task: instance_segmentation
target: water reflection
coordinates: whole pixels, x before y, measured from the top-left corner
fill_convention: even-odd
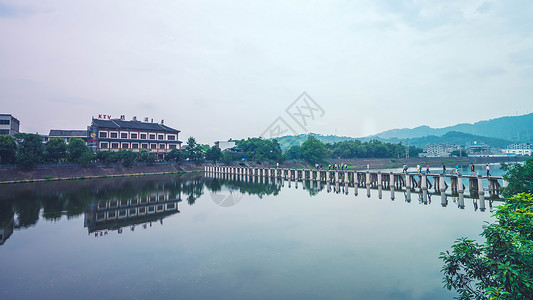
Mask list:
[[[205,176],[197,174],[184,176],[165,175],[145,177],[102,179],[9,185],[0,186],[0,245],[4,244],[15,231],[33,227],[40,219],[53,222],[65,217],[69,219],[84,215],[84,225],[89,233],[96,236],[107,235],[111,231],[115,231],[119,234],[126,230],[134,231],[139,227],[145,229],[156,223],[163,224],[165,218],[180,213],[179,205],[182,201],[192,206],[206,191],[215,204],[224,207],[236,205],[245,194],[253,195],[259,198],[271,195],[277,196],[283,188],[296,188],[300,185],[306,193],[313,197],[322,192],[350,195],[350,189],[354,189],[354,195],[358,197],[358,187],[345,183],[326,184],[313,180],[294,181],[277,178],[250,177],[239,175],[209,174]],[[425,189],[414,192],[419,204],[430,205],[433,195],[441,196],[440,204],[445,208],[448,204],[448,195],[443,191],[438,194],[432,194]],[[472,198],[474,211],[486,211],[486,201],[482,192],[478,198]],[[453,200],[461,210],[465,208],[465,195],[462,191],[457,194],[452,194]],[[377,193],[379,200],[390,190],[390,200],[395,200],[395,188],[389,190],[378,186]],[[398,191],[404,194],[405,201],[411,203],[412,190]],[[374,188],[366,186],[366,197],[371,198]],[[492,210],[492,199],[488,198],[489,206]]]

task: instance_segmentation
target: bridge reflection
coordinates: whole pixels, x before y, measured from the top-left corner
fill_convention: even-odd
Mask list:
[[[449,205],[450,201],[461,209],[465,209],[465,199],[472,199],[474,210],[486,211],[487,204],[492,210],[493,201],[501,201],[500,197],[485,197],[483,193],[471,190],[468,194],[460,189],[447,191],[443,189],[439,192],[431,192],[427,189],[423,187],[402,189],[397,190],[394,185],[389,185],[387,189],[380,185],[368,185],[362,188],[356,183],[338,181],[334,182],[309,179],[290,177],[286,179],[282,177],[254,176],[250,176],[245,174],[205,172],[205,176],[214,180],[222,181],[229,185],[238,186],[249,184],[255,185],[260,184],[269,189],[293,188],[307,191],[309,195],[314,196],[321,192],[347,195],[351,193],[358,197],[360,190],[366,190],[366,195],[369,199],[372,195],[372,191],[376,191],[378,199],[382,199],[384,190],[386,191],[392,201],[396,200],[397,195],[403,196],[404,200],[410,203],[414,197],[421,204],[431,204],[432,197],[436,196],[440,198],[440,202],[441,206],[445,207]]]

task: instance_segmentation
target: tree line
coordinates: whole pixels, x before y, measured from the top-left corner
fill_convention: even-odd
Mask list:
[[[301,146],[294,146],[283,152],[277,140],[273,139],[251,138],[236,141],[236,147],[222,151],[219,147],[200,144],[196,142],[195,137],[189,137],[183,149],[174,149],[170,152],[165,154],[164,160],[177,162],[185,160],[197,162],[209,161],[229,163],[239,161],[269,162],[273,163],[290,160],[303,161],[310,163],[322,163],[332,158],[401,158],[406,156],[407,145],[387,143],[374,140],[367,142],[363,142],[356,140],[325,144],[311,135]],[[78,138],[72,138],[68,144],[61,138],[51,138],[46,143],[42,143],[42,138],[36,134],[19,133],[12,136],[0,135],[0,164],[15,164],[25,167],[31,167],[41,163],[57,163],[62,162],[88,164],[95,162],[118,162],[128,165],[138,162],[152,163],[159,159],[156,155],[144,149],[137,152],[123,149],[118,151],[100,151],[94,154],[83,140]],[[409,152],[412,157],[417,156],[423,150],[410,145]]]

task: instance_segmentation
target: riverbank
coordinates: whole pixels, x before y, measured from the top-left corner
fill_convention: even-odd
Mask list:
[[[508,163],[521,162],[530,157],[509,156],[511,157],[429,157],[393,159],[339,159],[331,160],[330,163],[346,164],[350,166],[355,170],[359,170],[366,169],[368,164],[371,169],[395,168],[399,168],[406,164],[412,168],[418,165],[434,167],[440,167],[444,163],[449,168],[457,165],[462,166],[472,164],[491,164],[504,162]]]
[[[67,180],[97,178],[132,176],[139,176],[169,174],[176,174],[188,172],[202,172],[205,166],[213,166],[212,162],[200,164],[185,162],[177,163],[137,164],[127,167],[120,164],[83,166],[79,165],[42,165],[29,170],[13,167],[0,167],[0,184]],[[333,159],[328,162],[332,164],[346,164],[353,170],[359,170],[366,169],[367,165],[372,169],[399,168],[405,163],[412,168],[418,164],[425,166],[428,164],[432,167],[440,167],[442,163],[450,167],[457,165],[479,164],[524,161],[527,157],[454,157],[444,158],[439,158],[377,159]],[[279,164],[281,168],[314,168],[314,165],[298,161],[289,161]],[[276,167],[276,164],[269,163],[235,162],[229,166],[256,167]]]
[[[4,167],[0,168],[0,182],[5,184],[12,183],[37,182],[97,178],[132,176],[161,175],[159,174],[176,174],[203,170],[203,165],[197,164],[190,164],[158,163],[156,164],[137,164],[127,167],[119,164],[111,165],[93,165],[84,167],[79,165],[48,165],[38,166],[29,170],[13,167]]]
[[[378,169],[401,168],[405,164],[412,168],[419,164],[424,167],[428,165],[431,167],[441,167],[443,162],[448,167],[452,167],[456,165],[483,164],[490,164],[506,162],[507,163],[521,162],[530,157],[517,157],[456,157],[406,158],[397,159],[391,158],[366,158],[344,159],[330,159],[328,163],[333,165],[336,163],[340,165],[348,164],[350,170],[362,170],[367,168],[367,164],[372,169]],[[300,161],[287,161],[279,165],[280,167],[287,168],[294,168],[298,169],[307,168],[314,168],[315,165]],[[233,163],[229,166],[258,167],[276,167],[276,164],[266,163],[256,164],[258,163]],[[322,167],[327,169],[327,165],[322,164]]]

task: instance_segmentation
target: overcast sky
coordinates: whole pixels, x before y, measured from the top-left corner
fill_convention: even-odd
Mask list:
[[[499,117],[533,112],[533,1],[412,1],[159,1],[0,1],[0,113],[12,113],[21,121],[21,131],[47,133],[51,129],[85,129],[92,117],[101,114],[152,119],[182,131],[180,141],[194,135],[202,144],[225,139],[259,136],[279,117],[298,133],[311,132],[359,137],[394,128],[408,128],[424,125],[438,127]],[[297,127],[286,110],[304,90],[321,108],[304,127]]]

